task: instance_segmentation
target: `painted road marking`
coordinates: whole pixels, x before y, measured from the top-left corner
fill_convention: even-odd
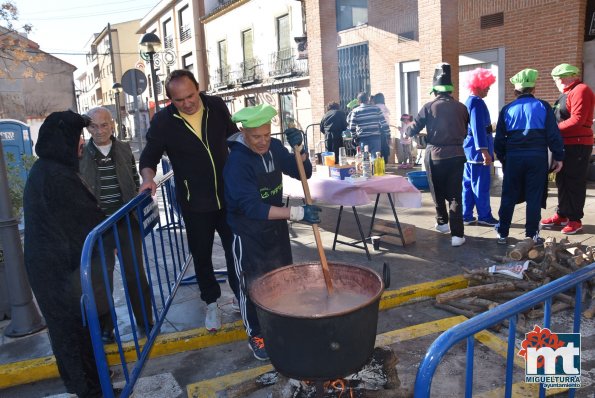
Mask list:
[[[187,396],[193,398],[216,398],[218,392],[255,378],[274,369],[271,365],[266,365],[191,384],[187,385]],[[468,320],[463,316],[455,316],[383,333],[377,336],[375,346],[387,346],[397,343],[411,340],[447,330],[454,326]],[[484,330],[474,335],[475,339],[505,359],[507,354],[507,342],[501,339],[492,333]],[[537,396],[538,390],[538,385],[533,385],[522,382],[512,384],[512,396],[521,398],[525,397],[529,398]],[[504,396],[504,386],[478,395],[477,398],[499,398]],[[515,355],[513,362],[518,367],[524,370],[524,362],[520,357]],[[546,392],[547,396],[567,391],[567,389],[551,389]]]
[[[195,398],[217,398],[217,392],[259,376],[274,369],[270,365],[260,367],[234,373],[188,385],[187,390],[188,397]],[[388,345],[417,338],[444,331],[457,324],[464,322],[467,318],[463,316],[455,316],[408,327],[378,335],[376,339],[376,345]]]
[[[158,336],[150,354],[152,358],[209,347],[220,345],[242,340],[247,338],[241,320],[236,322],[224,325],[222,329],[216,333],[209,332],[204,328],[200,328]],[[468,286],[467,281],[460,275],[439,280],[418,284],[383,292],[380,304],[380,310],[386,310],[410,302],[433,297],[437,294]],[[54,356],[47,357],[11,363],[0,365],[0,389],[11,387],[47,379],[55,378],[59,376]],[[110,366],[121,364],[116,344],[105,345],[107,361]],[[123,343],[123,349],[126,361],[131,362],[138,360],[133,341]],[[138,344],[144,343],[144,338]]]

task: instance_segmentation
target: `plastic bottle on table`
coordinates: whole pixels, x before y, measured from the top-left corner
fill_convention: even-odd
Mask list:
[[[381,152],[376,152],[376,158],[374,161],[374,175],[377,176],[381,176],[385,175],[385,161],[381,154]]]
[[[364,148],[362,165],[363,177],[367,178],[371,178],[372,176],[372,170],[371,157],[367,145],[365,145]]]
[[[363,154],[360,146],[357,146],[356,151],[355,160],[355,164],[356,174],[361,176],[362,172]]]

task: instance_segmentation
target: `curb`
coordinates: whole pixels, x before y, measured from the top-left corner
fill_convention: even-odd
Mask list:
[[[209,332],[203,327],[180,332],[170,333],[158,336],[150,353],[150,357],[153,358],[225,344],[246,339],[245,331],[241,321],[226,324],[216,333]],[[385,291],[381,297],[380,310],[387,310],[408,303],[415,302],[434,297],[440,293],[467,287],[467,280],[460,275],[429,282],[408,286],[395,290]],[[0,365],[0,389],[8,388],[43,380],[59,377],[54,355],[45,357]],[[120,358],[116,343],[104,346],[109,366],[120,364]],[[137,357],[136,349],[133,341],[123,343],[124,354],[127,361],[135,361]],[[144,344],[144,338],[138,342]]]

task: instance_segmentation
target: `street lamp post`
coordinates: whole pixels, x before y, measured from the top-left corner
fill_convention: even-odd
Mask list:
[[[158,97],[157,90],[157,79],[154,64],[154,57],[155,53],[159,51],[161,47],[161,42],[159,38],[156,34],[152,33],[147,33],[142,36],[140,43],[141,50],[148,55],[150,64],[153,93],[155,104],[155,112],[159,111]]]
[[[118,127],[117,126],[118,139],[122,140],[123,138],[124,140],[122,129],[122,123],[120,107],[120,94],[123,90],[122,85],[117,82],[113,84],[112,89],[114,90],[114,94],[116,111],[116,120]]]

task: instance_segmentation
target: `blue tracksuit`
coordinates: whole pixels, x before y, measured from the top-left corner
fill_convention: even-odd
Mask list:
[[[522,201],[523,195],[526,201],[526,212],[525,235],[532,238],[538,233],[541,205],[549,167],[547,149],[551,151],[554,159],[561,162],[564,157],[564,150],[563,143],[552,108],[546,101],[536,99],[532,94],[524,94],[502,108],[499,116],[494,144],[494,150],[504,167],[504,177],[501,202],[499,213],[500,222],[496,229],[502,238],[508,236],[515,204]]]
[[[488,221],[493,219],[490,203],[490,166],[483,165],[482,149],[487,149],[493,158],[493,142],[491,122],[488,109],[484,101],[479,96],[471,95],[465,102],[470,118],[468,129],[468,133],[463,145],[467,161],[465,165],[463,179],[463,220],[469,220],[473,218],[473,208],[477,207],[478,219]]]
[[[253,152],[245,143],[240,132],[227,139],[230,151],[223,173],[225,185],[225,197],[228,213],[228,222],[234,234],[233,251],[236,273],[241,284],[239,304],[244,325],[249,336],[259,336],[261,332],[254,304],[244,288],[248,288],[253,280],[266,273],[283,266],[293,264],[287,221],[283,219],[277,220],[269,220],[268,215],[271,206],[283,207],[283,193],[282,174],[286,174],[296,179],[300,178],[294,155],[285,148],[280,140],[272,138],[268,152],[262,155]],[[304,166],[307,178],[312,175],[312,167],[310,161],[306,159]]]

